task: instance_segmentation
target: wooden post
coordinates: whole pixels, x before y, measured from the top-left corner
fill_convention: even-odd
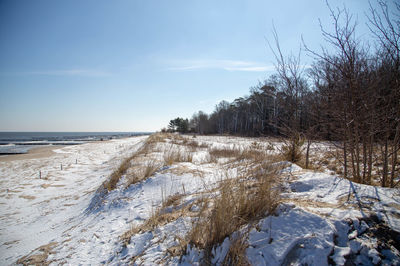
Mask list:
[[[39,171],[39,179],[41,179],[41,171]]]
[[[77,163],[77,158],[76,160],[76,165]]]
[[[60,166],[61,170],[63,170],[62,165],[61,163],[61,168]]]

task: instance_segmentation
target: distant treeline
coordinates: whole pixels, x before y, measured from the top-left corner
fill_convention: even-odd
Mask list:
[[[195,113],[190,120],[181,118],[171,120],[168,130],[204,134],[230,134],[250,136],[272,135],[285,137],[289,140],[288,147],[292,146],[294,150],[300,139],[307,140],[307,151],[313,139],[337,140],[342,150],[342,162],[345,176],[351,175],[355,180],[364,183],[369,183],[373,174],[373,165],[379,156],[382,165],[379,169],[383,186],[394,186],[396,174],[400,171],[397,156],[400,146],[400,4],[393,3],[395,10],[389,8],[385,2],[379,1],[376,10],[371,5],[368,17],[371,33],[375,38],[374,48],[355,36],[356,24],[346,9],[335,11],[329,7],[333,20],[334,32],[327,32],[321,26],[323,38],[329,46],[329,50],[323,47],[321,53],[309,49],[303,41],[303,50],[315,59],[310,67],[304,67],[300,61],[300,54],[284,56],[281,50],[276,31],[273,31],[274,41],[268,43],[276,58],[276,73],[250,90],[250,95],[238,98],[231,102],[223,101],[216,105],[214,112],[207,114],[201,111]]]

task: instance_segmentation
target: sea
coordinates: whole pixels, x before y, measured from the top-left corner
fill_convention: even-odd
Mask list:
[[[142,135],[152,134],[148,132],[0,132],[0,155],[23,154],[28,153],[30,149],[40,146],[57,145],[77,145],[94,141],[99,141],[123,138]]]

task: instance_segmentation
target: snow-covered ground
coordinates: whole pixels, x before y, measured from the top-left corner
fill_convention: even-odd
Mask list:
[[[97,189],[119,163],[121,158],[125,157],[136,149],[146,137],[130,138],[65,147],[61,149],[55,150],[56,154],[49,157],[26,160],[17,160],[9,162],[0,162],[0,264],[5,265],[14,263],[22,256],[27,254],[40,246],[55,242],[59,245],[68,246],[69,232],[91,217],[84,212]],[[83,252],[83,244],[79,244],[74,248]],[[91,257],[83,257],[81,261],[91,262]],[[70,249],[70,254],[79,253]],[[63,255],[69,255],[68,250]],[[79,238],[79,234],[74,237]]]
[[[146,137],[138,137],[66,147],[58,150],[56,154],[46,158],[5,162],[0,162],[0,265],[13,264],[22,257],[55,264],[108,264],[115,265],[136,263],[145,265],[164,264],[197,265],[204,257],[205,252],[184,242],[200,209],[199,199],[214,189],[220,180],[236,176],[234,166],[226,168],[230,158],[213,161],[209,159],[208,151],[213,148],[243,149],[248,148],[266,149],[271,153],[277,152],[278,143],[254,139],[231,137],[198,137],[194,139],[200,146],[191,150],[193,157],[191,162],[179,162],[162,166],[150,177],[140,182],[129,185],[127,176],[122,177],[115,190],[106,193],[101,185],[122,160],[141,148],[144,144]],[[235,233],[246,235],[248,261],[253,265],[320,265],[352,263],[362,265],[374,264],[400,265],[399,245],[400,241],[400,195],[399,190],[356,184],[329,173],[313,172],[287,162],[282,162],[281,178],[282,186],[281,203],[272,215],[263,218],[254,224],[245,225]],[[232,238],[227,237],[224,242],[213,248],[213,264],[221,264],[227,254]],[[157,224],[148,230],[132,230],[144,224],[158,210],[158,215],[169,214],[171,218]],[[162,157],[172,146],[171,141],[156,143],[153,151],[142,156]],[[179,195],[179,201],[159,209],[170,195]],[[126,242],[122,237],[126,232],[131,231]],[[183,242],[186,252],[178,251]],[[42,179],[38,179],[40,170]]]

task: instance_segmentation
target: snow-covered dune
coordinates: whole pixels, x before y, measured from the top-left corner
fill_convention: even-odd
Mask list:
[[[133,168],[157,160],[164,161],[166,153],[175,148],[190,151],[191,157],[168,164],[159,165],[153,174],[137,182],[130,182],[128,173],[122,175],[114,190],[108,192],[101,186],[123,160],[144,147],[146,136],[66,147],[56,150],[56,154],[45,158],[4,162],[0,163],[1,186],[0,211],[0,265],[36,261],[57,264],[139,264],[198,265],[205,257],[205,251],[187,241],[187,236],[196,221],[201,208],[200,198],[212,200],[221,193],[216,189],[221,180],[236,178],[246,160],[232,157],[214,159],[210,158],[210,151],[215,148],[243,150],[256,148],[265,151],[267,155],[276,153],[280,143],[246,138],[228,137],[206,137],[198,136],[195,140],[190,137],[162,140],[133,159]],[[279,186],[282,190],[279,205],[273,214],[244,225],[212,249],[212,264],[222,265],[232,243],[233,235],[245,235],[247,261],[253,265],[320,265],[353,263],[360,265],[371,264],[400,265],[400,194],[398,190],[357,184],[328,172],[306,170],[297,165],[285,161],[276,163],[279,167]],[[149,226],[145,226],[153,216],[165,217]],[[172,203],[165,203],[173,197]]]

